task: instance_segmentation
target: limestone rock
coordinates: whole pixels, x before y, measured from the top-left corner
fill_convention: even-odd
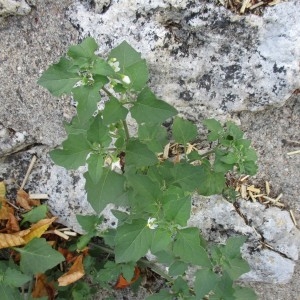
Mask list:
[[[204,1],[196,4],[191,0],[173,1],[135,1],[125,0],[121,2],[113,0],[105,13],[97,14],[92,9],[88,10],[80,1],[70,7],[68,15],[74,26],[80,28],[81,36],[92,35],[100,45],[99,53],[105,54],[125,39],[145,57],[150,67],[151,75],[151,85],[157,94],[163,99],[176,105],[182,113],[197,121],[207,115],[220,116],[227,112],[233,112],[245,110],[261,110],[271,105],[282,105],[292,92],[300,86],[299,70],[300,34],[300,2],[296,0],[281,3],[266,9],[262,17],[254,15],[242,16],[234,15],[226,9]]]
[[[30,5],[28,5],[28,1],[24,0],[0,0],[0,17],[5,17],[9,15],[25,15],[29,13],[30,13],[31,9]]]

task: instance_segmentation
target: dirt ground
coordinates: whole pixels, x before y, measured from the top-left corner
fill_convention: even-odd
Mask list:
[[[2,83],[0,89],[0,121],[5,126],[21,132],[27,131],[44,144],[51,146],[55,141],[57,136],[62,135],[61,119],[68,116],[68,101],[64,99],[56,100],[35,83],[42,69],[57,60],[60,55],[65,52],[69,44],[77,42],[78,34],[65,17],[65,10],[72,1],[68,0],[60,1],[45,1],[37,0],[37,7],[30,15],[22,17],[13,16],[0,23],[0,79]],[[270,181],[272,190],[277,195],[283,193],[283,201],[289,209],[292,209],[299,224],[300,224],[300,198],[299,194],[300,180],[300,154],[287,155],[288,152],[300,149],[300,95],[295,95],[287,100],[284,106],[277,108],[272,107],[260,112],[241,112],[234,115],[240,119],[242,128],[253,142],[253,146],[257,150],[259,157],[259,171],[254,181],[260,182],[266,180]],[[291,282],[286,285],[253,283],[249,284],[256,290],[260,300],[300,300],[300,262],[298,262]],[[144,299],[146,293],[142,292],[137,296],[120,294],[114,299]],[[100,291],[97,299],[102,299]]]

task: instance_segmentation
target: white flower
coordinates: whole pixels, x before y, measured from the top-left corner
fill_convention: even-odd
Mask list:
[[[151,229],[155,229],[159,226],[156,224],[155,225],[156,219],[156,218],[148,218],[147,227]]]
[[[119,72],[120,70],[119,63],[116,58],[111,58],[108,62],[109,65],[113,68],[115,72]]]
[[[122,81],[126,84],[130,84],[131,82],[130,78],[126,75],[121,75]]]

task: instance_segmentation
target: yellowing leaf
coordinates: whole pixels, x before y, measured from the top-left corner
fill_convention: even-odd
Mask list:
[[[83,277],[85,274],[82,262],[83,258],[83,254],[82,254],[78,256],[74,262],[74,263],[67,273],[63,274],[62,276],[58,278],[59,286],[66,286],[72,283],[73,283]]]
[[[4,199],[6,192],[5,185],[3,181],[1,181],[0,184],[0,198],[3,197]]]
[[[26,244],[34,238],[37,237],[41,237],[41,236],[48,228],[54,221],[57,218],[55,217],[54,217],[50,219],[45,219],[41,220],[35,224],[31,226],[30,231],[30,233],[29,233],[23,237],[24,240]]]
[[[24,239],[18,235],[14,234],[4,234],[0,233],[0,249],[4,248],[17,246],[22,245],[26,244],[25,243]]]

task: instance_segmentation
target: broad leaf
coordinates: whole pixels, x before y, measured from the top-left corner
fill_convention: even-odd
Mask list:
[[[156,98],[156,97],[149,88],[144,88],[139,95],[136,101],[130,110],[132,116],[139,124],[144,123],[163,123],[167,119],[177,114],[177,110],[167,103],[163,101]]]
[[[25,247],[21,248],[13,248],[18,252],[19,252],[21,256],[20,265],[22,272],[29,274],[44,273],[45,271],[54,267],[61,262],[64,261],[63,255],[56,251],[48,244],[44,238],[35,238],[28,243]]]
[[[171,233],[168,231],[167,231],[164,229],[157,228],[153,233],[153,237],[151,247],[151,252],[154,254],[160,251],[166,250],[172,240]]]
[[[237,286],[235,288],[234,295],[235,299],[239,299],[256,300],[257,298],[257,296],[253,289],[247,287],[243,287]]]
[[[209,294],[209,292],[214,290],[219,280],[219,276],[211,270],[209,269],[202,269],[198,271],[197,272],[195,276],[195,281],[194,288],[198,299],[202,299],[205,295]]]
[[[133,165],[137,168],[146,166],[150,166],[155,164],[159,161],[158,160],[155,154],[151,151],[149,149],[146,145],[136,140],[132,140],[127,144],[126,151],[126,165],[128,166]]]
[[[120,204],[121,197],[124,193],[124,187],[125,177],[110,170],[106,168],[103,171],[103,172],[99,181],[95,184],[88,173],[85,173],[84,176],[86,180],[85,188],[87,192],[87,198],[89,202],[93,208],[99,214],[109,203]]]
[[[35,223],[45,218],[48,210],[47,205],[41,205],[39,206],[34,208],[30,211],[24,214],[23,215],[23,221],[22,219],[21,225],[25,223],[26,222]]]
[[[146,254],[151,245],[152,239],[152,230],[147,227],[147,222],[144,220],[136,219],[130,224],[125,224],[121,226],[117,229],[116,239],[115,256],[116,263],[129,262],[134,262]]]
[[[88,165],[88,172],[94,184],[98,183],[103,172],[104,160],[102,154],[100,154],[92,153],[89,157],[87,161]]]
[[[116,98],[112,97],[111,96],[110,100],[105,103],[105,107],[103,111],[103,120],[104,124],[108,125],[109,124],[115,123],[121,120],[125,120],[128,113],[128,109],[123,106]]]
[[[115,72],[111,66],[104,60],[98,57],[97,58],[94,62],[93,67],[91,71],[94,74],[106,76],[113,77],[111,76],[115,76]]]
[[[96,58],[96,55],[94,53],[98,48],[98,46],[96,42],[93,38],[89,37],[87,37],[79,44],[78,45],[70,46],[67,55],[68,53],[68,56],[73,58],[74,59],[82,58],[87,58],[92,59]]]
[[[29,282],[32,278],[31,276],[24,274],[21,272],[15,269],[9,268],[9,266],[5,272],[4,277],[3,283],[4,281],[5,285],[8,285],[14,287],[20,287],[24,285],[25,283]]]
[[[102,119],[100,115],[97,115],[94,119],[94,120],[87,132],[87,139],[92,143],[100,144],[103,146],[101,147],[106,147],[110,144],[111,140],[110,136],[109,135],[109,128],[104,124]]]
[[[170,265],[168,272],[170,276],[174,276],[183,275],[187,269],[188,268],[188,264],[184,262],[180,261],[176,261]]]
[[[50,93],[55,96],[60,96],[65,93],[68,94],[70,93],[75,84],[81,80],[81,76],[76,72],[73,73],[68,71],[68,69],[71,65],[70,61],[65,58],[61,58],[57,64],[54,64],[47,69],[38,80],[38,84],[39,84],[49,90]]]
[[[1,300],[18,300],[22,299],[21,296],[21,295],[17,288],[15,288],[8,286],[4,284],[0,281],[0,290]]]
[[[189,141],[190,143],[194,141],[197,136],[197,126],[191,122],[178,117],[176,117],[173,124],[172,130],[173,136],[176,142],[186,145]]]
[[[68,138],[62,143],[63,149],[57,149],[50,152],[50,156],[53,161],[58,165],[65,167],[67,169],[76,169],[80,166],[85,165],[87,155],[91,152],[91,148],[84,134],[69,134]]]
[[[100,217],[96,215],[76,215],[76,218],[78,222],[82,228],[84,230],[87,232],[93,231],[96,227],[96,226],[102,222],[102,217]]]
[[[175,255],[180,257],[182,261],[204,267],[211,267],[211,263],[206,252],[204,248],[200,246],[199,228],[187,228],[179,230],[178,231],[174,242],[173,251]]]
[[[172,294],[170,294],[170,293],[167,289],[163,289],[159,291],[159,293],[154,294],[146,298],[146,300],[173,300],[174,298]]]

